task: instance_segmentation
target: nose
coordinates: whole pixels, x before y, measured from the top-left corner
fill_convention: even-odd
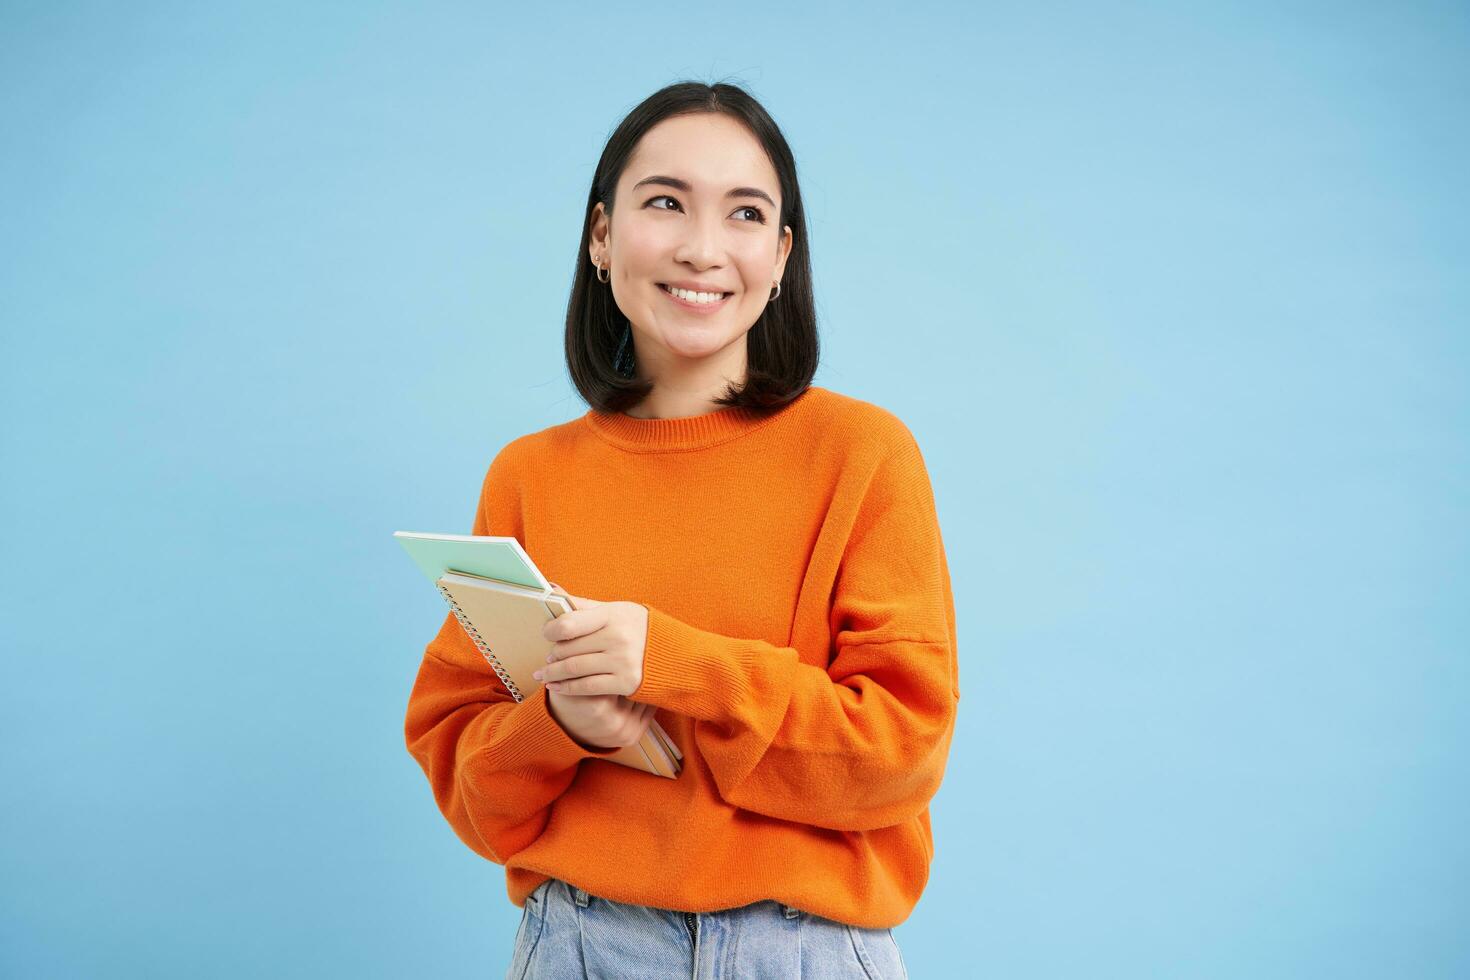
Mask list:
[[[689,232],[674,257],[676,261],[687,263],[698,269],[703,270],[719,264],[724,256],[722,219],[717,213],[707,210],[705,214],[688,223]]]

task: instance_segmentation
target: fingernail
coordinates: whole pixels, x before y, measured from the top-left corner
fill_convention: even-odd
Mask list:
[[[546,662],[548,663],[552,662],[553,658],[553,655],[549,654],[546,658]]]
[[[539,671],[539,670],[533,673],[533,677],[538,680],[542,678],[543,671]]]

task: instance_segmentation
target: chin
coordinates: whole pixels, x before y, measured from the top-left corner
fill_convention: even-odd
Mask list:
[[[725,345],[691,344],[674,344],[668,346],[671,353],[681,358],[689,360],[699,360],[716,354],[723,350]]]
[[[699,359],[715,354],[724,349],[737,338],[723,337],[715,338],[711,333],[685,330],[678,330],[676,336],[665,336],[664,346],[672,353],[682,358],[691,359]]]

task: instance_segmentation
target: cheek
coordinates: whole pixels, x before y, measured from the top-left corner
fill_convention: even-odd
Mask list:
[[[769,288],[771,282],[775,259],[774,249],[766,248],[753,249],[742,255],[739,264],[741,281],[751,293],[760,293],[763,286]]]
[[[754,288],[770,271],[770,265],[767,261],[766,254],[769,248],[761,247],[754,242],[742,242],[743,247],[731,248],[731,260],[739,274],[739,279],[746,288]]]
[[[617,244],[627,269],[640,271],[656,268],[666,264],[666,257],[674,246],[666,240],[667,234],[649,223],[631,222],[627,228],[621,230],[623,234]]]

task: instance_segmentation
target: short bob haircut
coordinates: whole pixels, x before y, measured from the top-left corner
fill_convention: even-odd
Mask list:
[[[620,412],[637,404],[653,389],[653,383],[619,375],[613,361],[629,321],[616,304],[610,289],[598,282],[587,250],[596,202],[602,201],[610,219],[617,184],[633,151],[644,134],[657,123],[672,116],[710,112],[724,113],[743,123],[763,146],[778,176],[781,208],[778,230],[790,225],[794,237],[776,300],[769,302],[747,333],[747,374],[743,385],[732,381],[716,404],[772,412],[804,393],[814,376],[820,354],[811,278],[807,230],[793,155],[777,125],[759,102],[737,85],[681,81],[654,92],[627,115],[609,138],[594,173],[577,248],[577,263],[566,316],[565,353],[571,378],[584,400],[597,412]]]

